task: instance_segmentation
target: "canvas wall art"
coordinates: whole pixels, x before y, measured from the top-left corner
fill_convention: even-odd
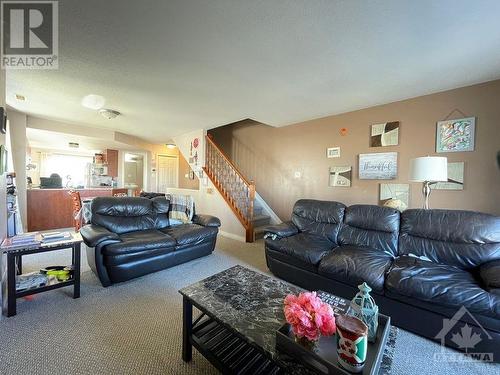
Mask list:
[[[452,162],[447,164],[448,180],[447,182],[441,182],[437,183],[434,187],[435,189],[452,190],[463,190],[464,186],[464,162]]]
[[[336,158],[340,157],[340,147],[332,147],[327,149],[327,158]]]
[[[436,152],[440,153],[447,152],[455,152],[474,151],[475,123],[475,117],[474,117],[442,121],[437,122],[436,145]]]
[[[329,187],[350,187],[352,178],[352,166],[335,166],[330,168],[329,173]]]
[[[390,122],[378,124],[371,125],[370,147],[374,147],[393,146],[398,145],[399,141],[399,122],[398,121],[394,122]]]
[[[409,190],[410,188],[409,184],[389,184],[381,183],[380,186],[380,194],[379,198],[380,202],[378,202],[382,205],[391,199],[397,199],[403,202],[406,208],[409,206]]]
[[[395,179],[397,176],[397,152],[390,152],[386,153],[381,153],[359,154],[359,179],[379,179],[383,180],[390,179]]]

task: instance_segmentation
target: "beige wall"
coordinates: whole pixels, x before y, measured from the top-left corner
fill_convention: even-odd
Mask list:
[[[410,158],[435,154],[435,136],[436,122],[445,118],[456,108],[469,116],[476,116],[476,140],[474,152],[438,154],[447,157],[450,162],[465,161],[464,191],[433,190],[430,202],[432,208],[446,208],[465,209],[500,214],[500,172],[496,165],[495,156],[500,147],[500,80],[482,84],[369,108],[344,114],[317,119],[280,128],[275,128],[250,121],[246,121],[211,130],[216,140],[249,178],[255,180],[258,191],[275,212],[283,219],[289,219],[293,203],[300,198],[310,198],[340,201],[348,205],[357,203],[378,204],[379,183],[408,183],[408,167]],[[398,151],[398,178],[394,180],[358,180],[358,154],[363,153]],[[390,121],[400,121],[400,139],[398,147],[369,148],[370,125]],[[353,169],[353,179],[351,188],[328,187],[329,166],[351,165]],[[421,183],[410,183],[410,207],[422,207]],[[326,148],[334,146],[341,146],[341,158],[331,159],[326,158]],[[344,127],[348,129],[348,135],[340,137],[339,130]],[[464,117],[455,111],[451,118]],[[300,178],[294,178],[295,171],[302,173]]]
[[[198,190],[199,188],[199,180],[196,173],[194,179],[190,179],[185,175],[189,175],[191,168],[189,164],[181,153],[179,153],[179,179],[178,177],[179,184],[179,188],[185,189],[189,189]]]

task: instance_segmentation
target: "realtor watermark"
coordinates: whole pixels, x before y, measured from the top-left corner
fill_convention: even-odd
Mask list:
[[[13,1],[3,0],[1,4],[2,36],[1,41],[1,65],[3,69],[58,69],[58,1]]]
[[[434,338],[441,341],[441,351],[434,353],[434,360],[442,362],[493,362],[493,353],[489,352],[480,352],[474,348],[484,340],[492,340],[491,336],[468,310],[463,305],[455,314],[451,319],[443,319],[443,327]],[[447,343],[452,344],[465,352],[457,352],[444,349]],[[467,320],[473,324],[464,323],[464,316],[468,316]]]

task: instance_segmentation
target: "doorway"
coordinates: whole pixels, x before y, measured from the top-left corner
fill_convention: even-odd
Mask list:
[[[139,154],[131,153],[125,153],[124,158],[124,187],[135,190],[140,190],[144,188],[144,159],[143,155]]]
[[[157,191],[163,193],[167,192],[168,188],[178,188],[178,156],[167,155],[163,155],[159,154],[157,162]]]

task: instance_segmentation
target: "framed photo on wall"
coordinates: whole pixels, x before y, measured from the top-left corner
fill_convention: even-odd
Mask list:
[[[352,166],[334,166],[329,168],[329,187],[350,187],[352,179]]]
[[[459,152],[474,151],[475,129],[475,117],[469,117],[467,118],[441,121],[437,122],[436,139],[436,152],[440,153],[451,152]]]
[[[370,143],[370,147],[375,147],[394,146],[398,145],[399,141],[399,121],[394,121],[385,123],[371,125]]]
[[[339,158],[340,156],[340,147],[330,147],[332,148],[327,148],[327,158]]]
[[[381,153],[359,154],[359,179],[378,179],[382,180],[397,179],[397,152],[390,152],[386,153]]]

